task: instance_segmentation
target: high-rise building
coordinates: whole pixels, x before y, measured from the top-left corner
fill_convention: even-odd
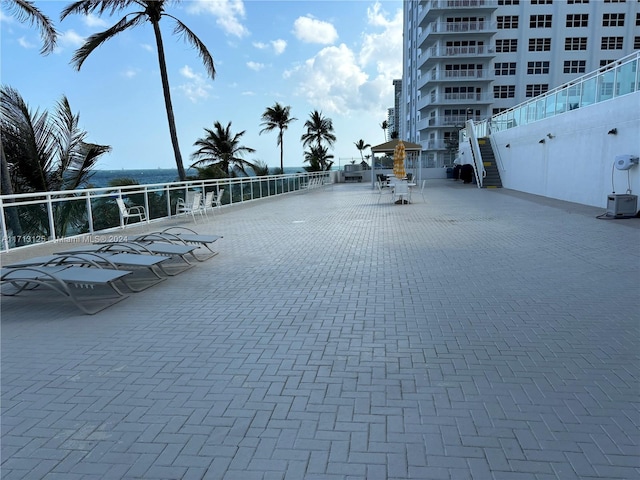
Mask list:
[[[484,119],[552,89],[586,73],[596,70],[640,48],[640,1],[633,0],[404,0],[404,16],[402,101],[399,110],[400,138],[423,145],[421,162],[424,167],[441,167],[452,163],[456,152],[458,131],[468,119]]]

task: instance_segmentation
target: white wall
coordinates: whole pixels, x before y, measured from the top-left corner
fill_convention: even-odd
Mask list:
[[[640,195],[640,166],[635,166],[626,172],[613,168],[615,156],[623,154],[640,155],[640,91],[634,93],[581,108],[527,125],[492,134],[491,139],[497,157],[502,183],[506,188],[587,205],[607,208],[607,195],[612,193],[623,194],[630,188],[633,194]],[[617,136],[606,132],[617,127]],[[547,138],[549,132],[554,138]],[[538,143],[544,138],[545,144]],[[465,157],[471,153],[465,152]],[[612,175],[614,184],[612,189]]]

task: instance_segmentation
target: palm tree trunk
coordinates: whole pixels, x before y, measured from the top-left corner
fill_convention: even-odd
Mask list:
[[[281,173],[284,173],[283,168],[283,133],[281,129],[280,132],[280,161]]]
[[[11,182],[9,170],[2,143],[0,141],[1,182],[0,189],[1,195],[10,195],[14,194]],[[7,217],[8,228],[12,230],[14,238],[17,238],[16,245],[21,245],[22,229],[16,207],[7,207],[5,209]],[[8,199],[4,202],[8,204],[14,203],[14,199]]]
[[[166,109],[169,126],[170,135],[175,157],[179,177],[180,181],[185,181],[186,177],[178,140],[173,109],[171,99],[165,56],[159,23],[156,21],[152,21],[156,40],[159,64]]]

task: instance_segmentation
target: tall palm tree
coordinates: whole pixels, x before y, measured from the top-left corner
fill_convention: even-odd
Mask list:
[[[77,0],[66,7],[61,14],[62,20],[71,14],[87,14],[97,12],[101,16],[106,10],[111,15],[131,7],[140,7],[142,10],[127,13],[116,24],[104,31],[91,35],[81,47],[77,49],[72,58],[72,64],[79,70],[84,62],[93,51],[105,42],[126,30],[147,22],[151,23],[155,37],[161,78],[170,135],[178,173],[180,180],[186,180],[186,175],[180,150],[171,98],[163,42],[160,27],[160,20],[167,17],[173,20],[174,24],[173,33],[183,36],[188,43],[197,50],[198,54],[201,58],[209,76],[214,80],[216,74],[213,58],[202,41],[183,23],[172,15],[165,13],[165,7],[171,3],[176,3],[181,0]]]
[[[268,107],[262,115],[263,122],[260,124],[265,127],[258,133],[269,132],[278,129],[279,131],[276,144],[280,146],[280,168],[283,172],[283,136],[284,132],[292,122],[298,119],[290,116],[290,106],[283,106],[276,102],[272,107]]]
[[[213,130],[205,128],[206,136],[198,139],[194,144],[199,149],[192,154],[192,159],[197,159],[190,167],[198,167],[207,166],[209,169],[217,167],[228,176],[232,175],[231,167],[240,171],[246,175],[246,167],[254,168],[254,164],[243,159],[242,154],[255,152],[255,149],[240,144],[240,138],[245,134],[245,130],[234,135],[231,131],[231,122],[224,128],[219,121],[215,121]]]
[[[329,160],[335,157],[328,153],[328,148],[321,145],[311,145],[308,151],[304,151],[304,161],[310,163],[309,167],[304,167],[308,172],[325,171],[329,171],[333,165],[334,161]]]
[[[353,142],[358,150],[359,150],[361,157],[362,162],[364,162],[364,159],[363,152],[366,148],[370,148],[372,146],[366,142],[366,145],[364,141],[365,140],[361,139],[357,142]]]
[[[79,115],[73,113],[67,98],[63,96],[53,112],[32,111],[17,91],[10,87],[1,87],[0,92],[0,133],[3,139],[2,150],[7,162],[11,167],[12,188],[17,193],[41,192],[46,191],[71,190],[87,184],[96,163],[103,154],[112,150],[109,146],[90,143],[85,141],[87,133],[79,127]],[[55,205],[54,215],[57,235],[64,235],[71,226],[79,227],[84,220],[83,215],[83,207],[77,202],[60,202]],[[34,235],[48,235],[47,210],[38,205],[22,209],[22,229]]]
[[[323,142],[326,142],[328,146],[332,147],[336,140],[336,137],[333,133],[334,130],[331,118],[323,117],[321,112],[316,110],[310,113],[310,118],[305,122],[304,127],[307,131],[300,137],[304,147],[314,145],[318,147],[322,146]]]
[[[389,126],[388,121],[386,120],[384,120],[380,125],[383,130],[384,134],[384,139],[386,143],[387,140],[387,130]]]

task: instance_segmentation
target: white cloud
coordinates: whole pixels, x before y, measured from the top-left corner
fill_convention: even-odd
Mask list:
[[[140,71],[139,69],[131,67],[130,67],[123,71],[121,75],[127,78],[132,78],[138,75]]]
[[[74,49],[78,48],[84,44],[86,39],[74,31],[71,29],[66,31],[59,34],[58,39],[57,45],[54,52],[58,53],[62,52],[66,48],[70,48]]]
[[[246,15],[243,0],[193,0],[188,8],[188,12],[194,14],[207,13],[213,15],[216,19],[216,23],[225,33],[241,38],[247,36],[249,33],[248,29],[240,22]]]
[[[108,23],[103,19],[92,14],[87,14],[82,17],[82,21],[83,21],[85,25],[91,28],[102,28],[107,27]]]
[[[377,116],[386,114],[386,109],[393,105],[393,90],[392,79],[401,78],[402,68],[402,12],[401,8],[393,15],[383,11],[379,2],[368,10],[368,26],[361,36],[362,42],[359,48],[353,50],[344,44],[324,48],[311,58],[284,73],[284,77],[292,80],[297,83],[296,94],[302,96],[312,105],[329,113],[348,114],[357,111]]]
[[[27,49],[31,49],[36,47],[36,45],[30,42],[23,36],[24,37],[20,37],[18,40],[19,45]]]
[[[180,74],[188,81],[178,86],[178,89],[184,93],[186,97],[190,99],[194,104],[201,100],[209,98],[212,87],[208,82],[206,77],[199,73],[194,72],[188,65],[186,65],[180,69]]]
[[[141,48],[149,52],[154,52],[154,48],[153,46],[149,44],[143,43],[144,44],[140,44]]]
[[[306,16],[304,17],[300,17],[295,20],[293,34],[300,40],[306,43],[332,44],[338,39],[338,34],[334,26],[330,23],[318,20],[310,16]]]
[[[248,68],[255,71],[259,71],[263,69],[264,69],[265,65],[261,63],[250,61],[246,63],[246,64]]]
[[[276,55],[282,54],[285,50],[287,46],[287,42],[282,39],[278,39],[269,42],[268,44],[263,42],[253,42],[254,47],[260,50],[265,50],[271,47]]]
[[[274,52],[278,55],[282,54],[285,50],[287,46],[287,42],[282,39],[278,39],[271,42],[271,44],[274,48]]]

